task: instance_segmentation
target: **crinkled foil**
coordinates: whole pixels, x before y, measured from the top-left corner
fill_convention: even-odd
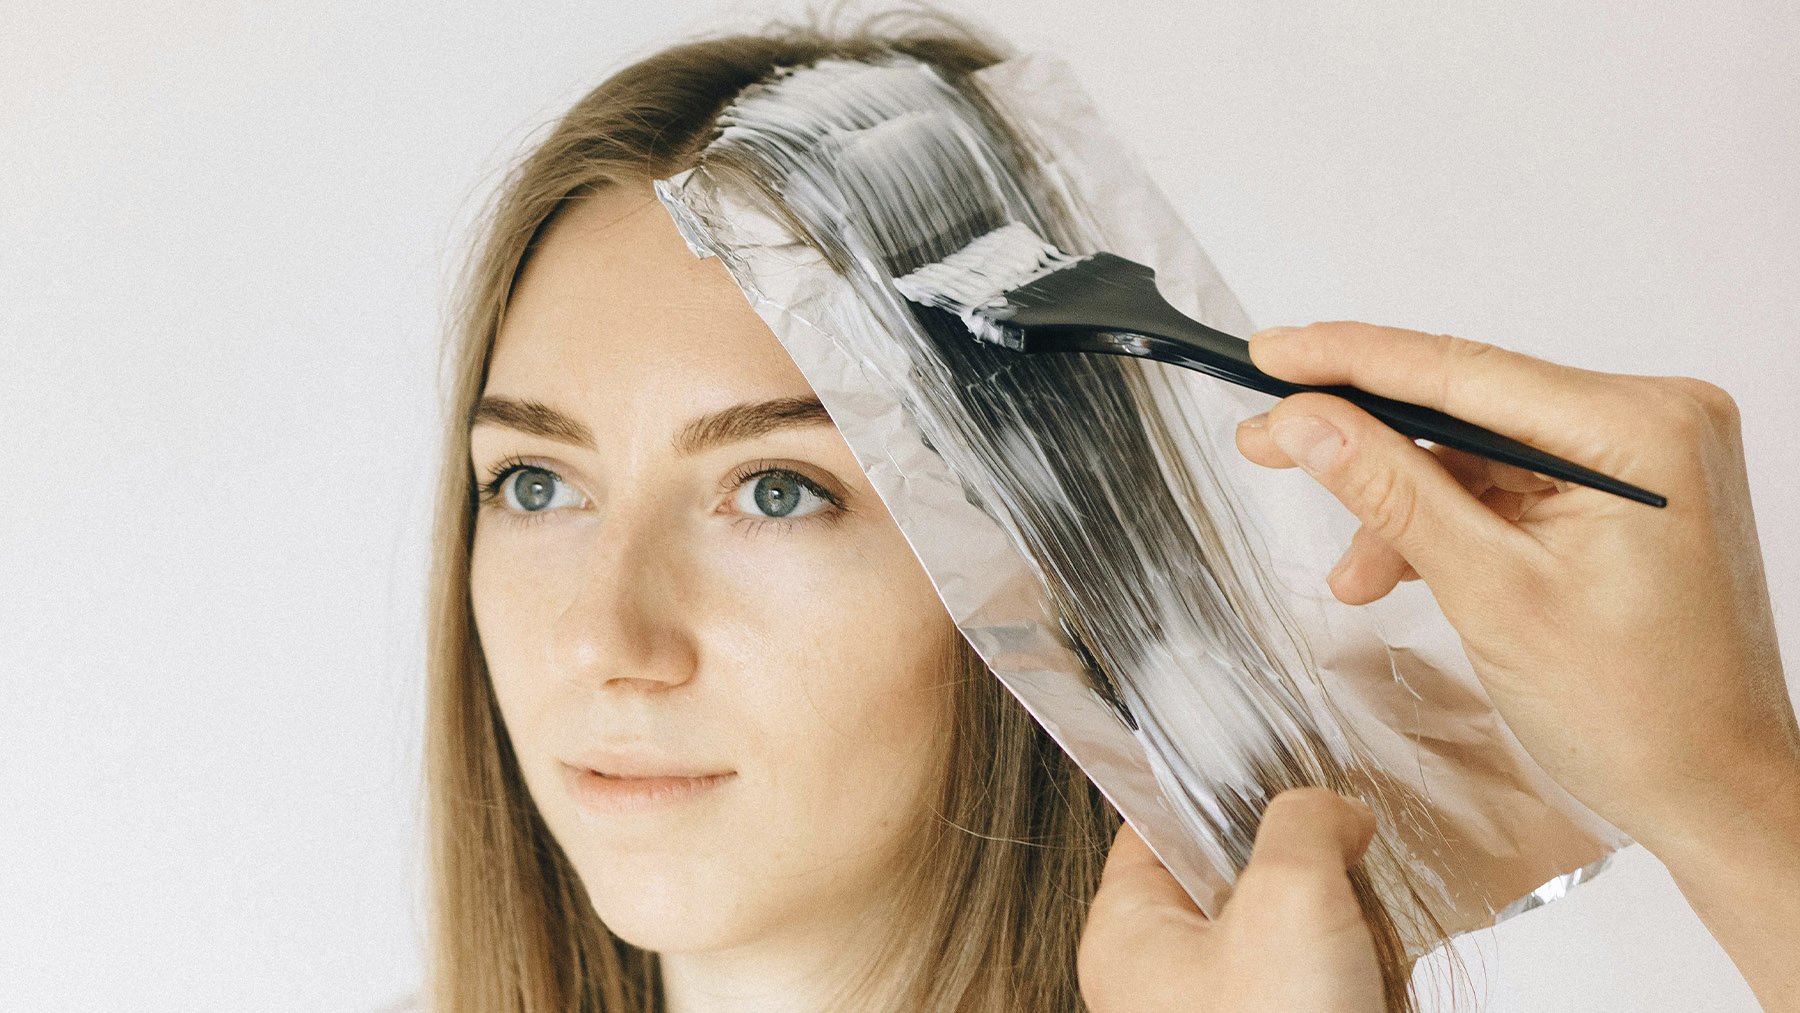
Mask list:
[[[1273,404],[1267,395],[1163,364],[1135,362],[1168,414],[1198,421],[1184,464],[1250,520],[1251,543],[1298,627],[1298,651],[1308,654],[1347,732],[1373,757],[1385,790],[1409,800],[1380,826],[1436,891],[1433,908],[1447,932],[1468,932],[1553,900],[1599,871],[1627,839],[1546,777],[1497,716],[1450,627],[1421,582],[1403,583],[1380,602],[1351,608],[1333,599],[1322,578],[1357,524],[1327,492],[1297,471],[1274,471],[1251,465],[1235,449],[1236,422]],[[658,182],[657,191],[698,256],[717,255],[808,380],[919,559],[960,630],[993,671],[1131,822],[1204,912],[1216,914],[1232,882],[1175,818],[1139,742],[1094,693],[1030,562],[923,437],[885,377],[909,367],[897,349],[894,361],[872,362],[849,355],[833,335],[873,320],[854,306],[857,297],[816,251],[706,174],[703,166]],[[981,70],[973,79],[1020,134],[1031,139],[1050,178],[1111,251],[1154,267],[1162,292],[1177,309],[1226,332],[1247,336],[1256,328],[1140,161],[1109,132],[1066,66],[1051,57],[1026,54]]]

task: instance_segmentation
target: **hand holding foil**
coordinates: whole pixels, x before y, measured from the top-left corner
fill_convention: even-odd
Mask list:
[[[1129,824],[1121,828],[1090,911],[1078,954],[1081,991],[1092,1013],[1124,1013],[1160,1009],[1384,1011],[1378,956],[1345,871],[1363,856],[1377,827],[1368,807],[1315,787],[1286,791],[1270,803],[1257,833],[1254,852],[1217,920],[1206,920]]]

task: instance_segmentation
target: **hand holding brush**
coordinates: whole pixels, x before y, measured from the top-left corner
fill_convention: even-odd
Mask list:
[[[1260,331],[1248,343],[1257,367],[1296,384],[1350,383],[1382,395],[1450,411],[1554,451],[1631,471],[1671,493],[1667,509],[1650,510],[1450,447],[1423,448],[1347,400],[1314,390],[1295,394],[1240,425],[1237,446],[1254,463],[1277,468],[1301,467],[1363,522],[1328,583],[1340,601],[1360,605],[1385,597],[1403,580],[1422,579],[1459,635],[1475,671],[1521,744],[1562,787],[1655,853],[1767,1009],[1800,1010],[1800,978],[1793,974],[1792,941],[1800,931],[1800,732],[1786,687],[1751,503],[1736,404],[1721,388],[1694,378],[1611,374],[1574,368],[1460,338],[1346,321]],[[1140,860],[1138,873],[1103,886],[1094,909],[1145,911],[1173,899]],[[1322,860],[1273,872],[1306,879],[1281,896],[1337,889],[1343,874]],[[1131,961],[1113,934],[1083,941],[1085,962]],[[1127,999],[1148,998],[1156,980],[1127,972],[1099,979],[1133,990]],[[1280,908],[1239,915],[1279,936]],[[1238,936],[1192,932],[1193,947],[1221,947]]]

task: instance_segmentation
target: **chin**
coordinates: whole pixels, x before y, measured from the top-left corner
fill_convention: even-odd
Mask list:
[[[729,948],[748,937],[741,915],[728,914],[735,906],[716,897],[709,903],[696,896],[671,896],[663,889],[646,889],[631,896],[620,896],[589,890],[590,901],[601,920],[611,932],[635,948],[662,953],[700,951]]]
[[[681,861],[681,856],[664,853],[649,861],[647,856],[620,861],[617,854],[589,856],[593,861],[575,861],[590,903],[601,921],[616,935],[634,947],[657,952],[678,952],[726,948],[749,939],[764,919],[757,917],[766,900],[726,871],[707,861]]]

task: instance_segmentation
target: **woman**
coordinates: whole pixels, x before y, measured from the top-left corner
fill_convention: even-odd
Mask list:
[[[508,183],[471,274],[439,517],[427,751],[435,850],[434,1009],[723,1008],[1073,1009],[1079,1005],[1073,954],[1118,816],[963,643],[920,567],[796,369],[715,260],[695,260],[650,192],[649,181],[684,168],[727,99],[776,68],[831,55],[863,57],[888,44],[961,71],[998,58],[960,35],[880,42],[870,34],[830,43],[805,33],[704,43],[667,51],[617,75],[577,105]]]

